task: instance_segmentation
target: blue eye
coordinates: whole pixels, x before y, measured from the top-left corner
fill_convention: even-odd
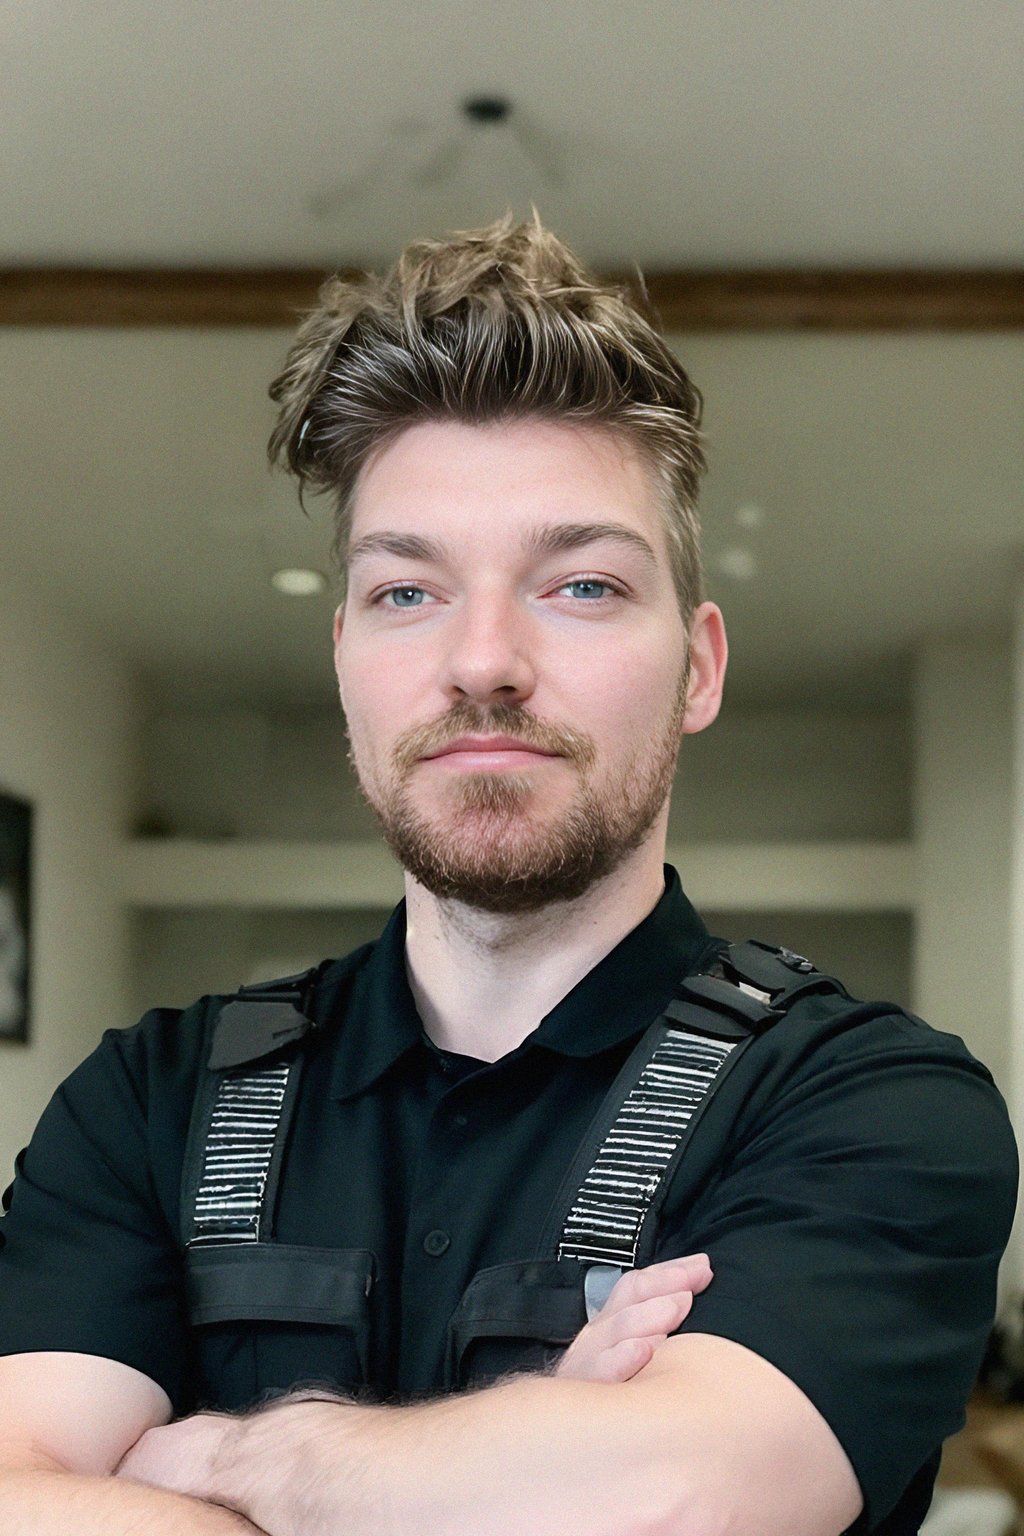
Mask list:
[[[604,596],[610,589],[607,583],[594,580],[583,579],[566,583],[562,590],[571,590],[574,596],[587,600],[593,600]]]
[[[421,605],[425,595],[423,589],[413,586],[407,586],[390,589],[383,596],[393,599],[393,606],[401,608],[409,608]]]

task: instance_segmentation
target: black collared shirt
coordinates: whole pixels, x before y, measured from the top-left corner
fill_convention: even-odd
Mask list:
[[[202,1405],[233,1407],[313,1379],[380,1401],[406,1400],[492,1379],[507,1369],[535,1369],[555,1356],[514,1324],[513,1281],[567,1275],[541,1241],[572,1158],[619,1068],[684,976],[702,966],[716,947],[670,871],[659,905],[510,1052],[491,1064],[437,1049],[426,1037],[406,978],[402,905],[376,944],[323,968],[310,1010],[316,1021],[279,1191],[269,1268],[233,1276],[234,1311],[198,1306],[195,1273],[186,1274],[179,1242],[179,1181],[190,1110],[222,998],[205,998],[188,1010],[152,1010],[133,1030],[113,1031],[56,1093],[19,1165],[0,1246],[0,1353],[69,1349],[125,1361],[162,1384],[179,1415]],[[829,1422],[854,1465],[867,1499],[866,1529],[900,1535],[918,1530],[942,1438],[958,1427],[992,1318],[996,1268],[1013,1216],[1016,1162],[1005,1108],[988,1075],[959,1042],[890,1006],[833,997],[806,999],[747,1051],[710,1105],[661,1213],[655,1259],[708,1250],[716,1277],[683,1326],[732,1338],[768,1359],[798,1384]]]
[[[276,1233],[281,1242],[333,1246],[343,1229],[346,1245],[368,1250],[378,1258],[373,1382],[382,1394],[435,1392],[447,1379],[448,1322],[475,1272],[487,1267],[537,1257],[541,1220],[605,1090],[643,1031],[660,1014],[679,980],[698,965],[713,943],[671,872],[665,893],[651,914],[577,985],[518,1047],[492,1064],[437,1049],[425,1034],[408,982],[404,960],[405,914],[401,904],[352,982],[347,999],[320,999],[328,1016],[344,1011],[345,1027],[324,1041],[305,1091],[321,1108],[298,1125]],[[340,1189],[349,1191],[343,1218],[336,1207]]]

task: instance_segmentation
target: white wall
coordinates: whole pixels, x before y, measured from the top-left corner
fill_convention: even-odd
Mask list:
[[[141,804],[144,817],[139,831],[164,831],[178,836],[312,841],[377,836],[375,821],[361,800],[347,757],[341,709],[276,713],[238,707],[219,711],[166,708],[150,711],[143,733]]]
[[[713,728],[685,742],[673,805],[671,841],[691,845],[904,839],[910,832],[912,771],[909,714],[878,711],[744,711],[727,708]],[[144,733],[143,827],[194,837],[267,838],[289,841],[374,838],[378,835],[347,764],[340,712],[269,714],[251,710],[205,713],[166,707],[153,712]],[[132,923],[132,977],[135,1012],[156,1004],[181,1006],[203,992],[231,989],[257,973],[284,972],[341,953],[379,931],[379,913],[261,911],[205,907],[139,911]],[[708,913],[713,928],[729,936],[776,938],[810,954],[825,968],[833,967],[854,993],[910,1002],[912,924],[908,915],[884,911],[899,904],[879,891],[878,913]]]
[[[29,1045],[0,1040],[0,1188],[10,1182],[15,1154],[25,1144],[53,1088],[90,1050],[106,1026],[127,1024],[126,925],[114,887],[116,864],[113,852],[127,825],[135,761],[131,679],[73,619],[7,565],[0,572],[0,787],[34,803],[34,872],[32,892],[32,988]]]
[[[670,839],[675,842],[826,841],[836,839],[902,839],[910,832],[912,767],[909,711],[734,710],[728,703],[712,728],[684,742],[672,811]],[[359,795],[349,766],[340,710],[274,715],[243,709],[205,714],[167,706],[152,713],[145,728],[142,799],[147,826],[185,836],[306,840],[375,837],[377,827]]]
[[[958,1034],[991,1071],[1005,1095],[1010,1094],[1010,955],[1008,922],[1012,828],[1012,688],[1009,637],[938,639],[922,647],[917,659],[915,725],[915,828],[919,875],[915,985],[916,1009],[934,1026]]]
[[[718,720],[708,730],[684,740],[673,798],[670,841],[797,842],[843,840],[898,840],[909,836],[911,823],[912,749],[909,711],[867,709],[734,709],[727,697]]]
[[[1009,954],[1010,1072],[1009,1099],[1022,1160],[1024,1164],[1024,571],[1018,571],[1014,626],[1011,642],[1013,770],[1011,784],[1012,819],[1009,831],[1010,854],[1009,900],[1005,931]],[[1024,1295],[1024,1190],[1019,1189],[1017,1222],[1009,1256],[1018,1296]]]
[[[131,923],[131,960],[132,1010],[137,1017],[153,1006],[185,1007],[202,994],[234,991],[240,984],[293,973],[329,957],[338,957],[379,936],[390,910],[369,908],[330,911],[209,907],[140,910]]]

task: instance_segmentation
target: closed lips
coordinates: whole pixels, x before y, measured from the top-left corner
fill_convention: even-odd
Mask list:
[[[456,753],[478,753],[519,752],[533,755],[556,756],[557,754],[545,751],[519,739],[507,737],[494,737],[492,738],[460,738],[433,753],[426,754],[427,757],[438,757]]]

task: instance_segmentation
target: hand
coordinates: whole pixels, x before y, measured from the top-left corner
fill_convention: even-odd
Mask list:
[[[296,1500],[304,1500],[309,1489],[300,1469],[306,1464],[306,1448],[321,1442],[333,1446],[336,1455],[344,1444],[345,1428],[362,1424],[366,1413],[379,1414],[383,1409],[359,1406],[335,1393],[316,1389],[300,1389],[243,1414],[204,1412],[146,1432],[126,1454],[113,1475],[192,1497],[236,1512],[249,1523],[244,1528],[283,1536],[308,1528],[295,1514]]]
[[[626,1382],[648,1364],[658,1346],[689,1315],[694,1295],[704,1291],[711,1281],[712,1271],[707,1254],[698,1254],[628,1271],[616,1282],[599,1314],[582,1329],[560,1360],[553,1374],[558,1378],[611,1383]]]
[[[114,1476],[202,1499],[214,1498],[214,1471],[227,1439],[238,1431],[239,1419],[229,1414],[199,1413],[170,1424],[148,1430],[128,1451],[115,1470]]]

